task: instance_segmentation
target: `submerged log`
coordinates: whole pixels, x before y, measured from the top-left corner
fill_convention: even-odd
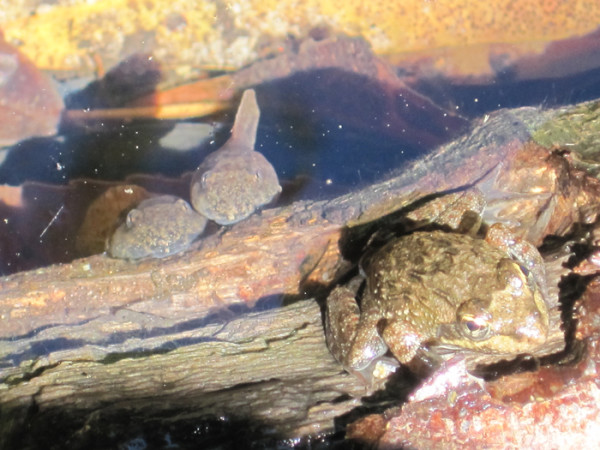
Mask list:
[[[112,446],[140,436],[163,443],[175,438],[198,445],[213,442],[239,442],[310,438],[333,433],[335,420],[362,404],[357,398],[365,392],[363,386],[334,362],[325,345],[319,303],[344,267],[343,258],[357,252],[376,226],[395,221],[396,212],[429,194],[478,185],[509,202],[510,195],[536,192],[529,200],[517,195],[519,213],[514,230],[539,245],[547,234],[564,235],[577,223],[595,220],[600,190],[598,183],[573,169],[563,155],[528,143],[531,127],[553,115],[528,108],[515,111],[500,111],[480,121],[468,135],[413,164],[411,168],[386,181],[331,200],[298,202],[263,212],[198,241],[189,251],[163,260],[121,261],[99,255],[0,279],[0,400],[4,413],[0,425],[0,447],[36,447],[44,443],[68,443],[71,448]],[[555,323],[556,336],[562,336],[559,323]]]

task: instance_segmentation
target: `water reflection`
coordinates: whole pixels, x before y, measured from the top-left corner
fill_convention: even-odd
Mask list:
[[[561,79],[517,80],[507,71],[488,85],[453,84],[452,80],[424,78],[411,82],[416,91],[387,75],[379,79],[334,67],[296,72],[291,76],[266,82],[256,87],[261,113],[256,148],[273,164],[285,190],[276,205],[289,204],[297,200],[331,198],[389,177],[415,158],[421,157],[464,132],[472,118],[498,108],[531,105],[549,107],[600,95],[600,70],[596,69]],[[4,274],[59,262],[66,262],[83,255],[75,250],[77,232],[88,205],[112,183],[119,183],[133,174],[146,174],[148,178],[144,187],[151,192],[179,195],[188,200],[186,173],[193,171],[207,155],[220,147],[228,139],[236,108],[235,101],[230,109],[201,120],[174,121],[162,120],[106,120],[79,125],[65,122],[58,137],[29,139],[9,148],[0,170],[0,183],[24,187],[21,204],[15,207],[4,206],[4,250],[0,270]],[[73,94],[66,102],[70,107],[113,106],[155,86],[159,67],[153,63],[145,69],[144,58],[130,58],[131,66],[116,70],[94,88]],[[176,125],[181,124],[204,124],[203,135],[193,126],[179,132],[179,149],[175,150],[165,139]],[[34,197],[26,198],[27,182],[49,183],[54,186],[36,185]],[[164,177],[172,178],[173,188],[164,188]],[[75,185],[67,183],[77,179],[90,180]],[[132,82],[132,74],[138,77],[139,86]]]

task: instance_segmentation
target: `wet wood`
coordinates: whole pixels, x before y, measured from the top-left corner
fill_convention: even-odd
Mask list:
[[[76,324],[124,309],[173,320],[186,320],[233,305],[253,306],[259,299],[275,296],[307,296],[306,285],[331,283],[340,255],[338,242],[345,224],[358,233],[369,234],[368,224],[406,205],[424,195],[468,185],[482,178],[500,163],[510,171],[507,161],[514,161],[518,168],[526,161],[541,169],[542,176],[552,180],[565,178],[566,165],[559,157],[553,159],[547,150],[527,148],[522,159],[517,158],[529,134],[513,113],[501,112],[470,135],[418,162],[395,178],[333,200],[313,202],[305,201],[265,211],[231,227],[225,228],[200,241],[188,252],[168,259],[143,261],[139,263],[116,260],[100,255],[0,279],[0,338],[6,338],[29,334],[53,324]],[[564,224],[574,222],[570,216],[560,221],[564,214],[555,214],[540,235],[567,230]],[[570,204],[590,202],[580,184],[568,190]],[[507,179],[503,179],[507,189],[522,189]],[[553,183],[536,189],[558,189]],[[531,176],[527,182],[536,184],[540,181]],[[538,212],[532,209],[529,215],[535,218]]]
[[[1,438],[31,443],[44,434],[30,433],[26,439],[17,432],[25,424],[37,432],[56,433],[49,424],[58,417],[67,419],[71,429],[60,431],[72,437],[75,449],[90,432],[81,431],[110,418],[113,423],[124,411],[134,414],[146,426],[159,418],[182,414],[191,422],[220,417],[242,421],[282,439],[331,432],[336,418],[359,404],[353,398],[363,392],[363,387],[336,364],[325,347],[320,308],[317,302],[335,278],[341,262],[340,242],[364,239],[373,229],[373,222],[428,194],[463,187],[480,181],[487,186],[486,174],[503,180],[502,189],[531,188],[531,183],[548,195],[541,198],[551,214],[542,214],[532,206],[528,216],[519,217],[522,236],[535,229],[538,241],[545,235],[566,233],[574,222],[583,220],[581,210],[593,221],[599,190],[597,184],[572,171],[564,158],[539,147],[524,146],[539,114],[533,108],[515,112],[501,111],[481,121],[472,133],[424,158],[392,179],[332,200],[298,203],[267,210],[234,226],[223,229],[197,243],[189,252],[162,260],[149,260],[136,263],[116,260],[100,255],[0,279],[0,401],[15,419],[4,426]],[[527,185],[510,177],[527,169]],[[277,308],[283,300],[290,305]]]
[[[258,428],[275,428],[279,437],[312,434],[331,429],[333,418],[358,404],[358,400],[348,397],[339,402],[339,397],[347,393],[361,394],[364,390],[357,381],[341,371],[325,348],[319,309],[315,301],[303,301],[286,308],[252,313],[236,319],[210,317],[200,323],[174,326],[158,318],[150,324],[141,315],[123,311],[111,319],[98,319],[88,328],[89,334],[104,328],[114,334],[113,324],[118,321],[143,323],[147,331],[146,345],[153,341],[160,342],[160,347],[146,352],[134,346],[134,335],[121,332],[122,342],[109,345],[84,345],[76,349],[56,351],[36,363],[34,370],[27,375],[12,376],[5,380],[5,386],[13,386],[2,394],[2,405],[22,412],[25,405],[37,404],[44,413],[24,419],[40,427],[48,417],[60,412],[71,419],[76,428],[85,426],[82,418],[94,411],[97,416],[110,417],[140,409],[145,420],[151,420],[154,414],[176,415],[186,410],[186,419],[201,422],[208,417],[226,417],[230,420],[249,420]]]

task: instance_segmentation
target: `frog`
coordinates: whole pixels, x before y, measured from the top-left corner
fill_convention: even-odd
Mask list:
[[[442,355],[473,352],[505,359],[532,352],[547,340],[549,325],[548,300],[543,259],[535,246],[517,237],[503,223],[481,224],[480,211],[465,210],[460,216],[461,220],[456,228],[442,227],[418,228],[404,235],[396,236],[377,249],[367,250],[360,260],[358,274],[332,290],[326,300],[325,317],[326,342],[331,352],[346,370],[356,375],[367,385],[376,385],[401,366],[418,367],[423,360],[435,367]],[[479,220],[473,222],[474,214]]]
[[[263,206],[271,202],[282,190],[274,168],[261,153],[254,150],[260,114],[254,89],[244,90],[230,137],[222,147],[207,156],[194,172],[190,186],[190,199],[195,210],[209,219],[221,225],[230,225],[245,219]]]
[[[183,199],[170,195],[161,195],[144,200],[133,209],[129,211],[124,222],[117,228],[107,243],[107,249],[110,256],[121,259],[136,260],[146,258],[163,258],[185,250],[204,230],[207,223],[207,219],[193,210],[189,203]]]
[[[260,114],[254,89],[244,91],[236,116],[230,137],[222,147],[208,156],[192,175],[190,183],[190,198],[193,208],[185,200],[166,195],[143,201],[127,215],[125,222],[117,228],[107,245],[108,254],[115,258],[134,260],[150,257],[161,258],[186,250],[203,231],[209,219],[221,225],[228,225],[241,221],[272,200],[282,191],[274,168],[261,153],[254,151],[257,130]]]

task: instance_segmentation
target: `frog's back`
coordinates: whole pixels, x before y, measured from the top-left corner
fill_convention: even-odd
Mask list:
[[[107,250],[112,257],[124,259],[139,259],[148,257],[161,258],[183,251],[202,233],[207,222],[206,218],[195,212],[185,200],[169,195],[163,195],[144,200],[135,208],[130,211],[124,223],[119,226],[109,241]]]
[[[369,266],[363,270],[369,274],[368,281],[371,290],[377,290],[377,295],[372,296],[377,308],[390,315],[394,315],[400,311],[408,316],[413,316],[416,322],[428,317],[427,321],[444,322],[451,322],[455,320],[457,309],[465,300],[496,288],[496,273],[498,261],[506,256],[502,252],[481,240],[465,235],[440,231],[414,233],[394,240],[379,250],[365,262]]]
[[[545,342],[548,324],[548,313],[540,290],[530,272],[518,261],[513,259],[502,250],[481,239],[462,234],[433,231],[416,233],[396,239],[383,247],[367,260],[365,271],[368,275],[364,309],[377,311],[398,330],[404,328],[417,330],[423,342],[434,339],[443,344],[455,348],[467,348],[478,352],[511,354],[530,351]]]

